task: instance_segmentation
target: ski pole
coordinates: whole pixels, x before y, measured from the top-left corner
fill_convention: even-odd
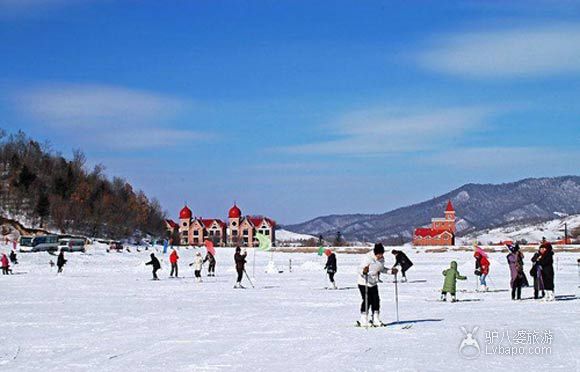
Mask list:
[[[394,274],[395,278],[395,293],[396,311],[396,315],[397,323],[399,323],[399,315],[398,296],[398,286],[397,273]]]
[[[245,269],[244,268],[244,272],[246,276],[252,287],[253,288],[255,288],[250,278]]]
[[[365,308],[366,326],[366,327],[368,331],[369,323],[369,318],[368,313],[369,309],[368,298],[368,274],[366,274],[365,277]]]

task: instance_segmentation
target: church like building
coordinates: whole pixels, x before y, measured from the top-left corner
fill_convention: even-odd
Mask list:
[[[171,220],[166,220],[166,229],[172,233],[178,231],[181,245],[203,245],[206,240],[210,240],[217,246],[238,246],[253,247],[259,245],[256,237],[256,233],[260,233],[270,238],[272,245],[275,245],[275,229],[276,225],[275,221],[267,217],[259,216],[243,216],[242,211],[235,205],[228,211],[228,221],[227,223],[219,219],[206,219],[194,216],[190,208],[186,204],[179,214],[179,224]]]
[[[429,228],[416,228],[413,237],[413,246],[430,246],[453,245],[455,242],[456,222],[455,210],[450,200],[449,199],[444,213],[445,217],[443,218],[432,218],[432,226]]]

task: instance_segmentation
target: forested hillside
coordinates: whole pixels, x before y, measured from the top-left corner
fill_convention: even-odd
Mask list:
[[[121,238],[147,233],[154,235],[162,235],[164,214],[157,199],[150,199],[141,191],[135,191],[127,181],[116,177],[111,180],[105,176],[103,167],[99,165],[90,170],[85,166],[85,155],[79,150],[74,150],[72,159],[67,159],[60,154],[51,150],[49,145],[40,143],[28,137],[22,132],[8,134],[0,128],[0,209],[3,216],[16,218],[29,227],[39,227],[69,233],[81,234],[94,237]]]

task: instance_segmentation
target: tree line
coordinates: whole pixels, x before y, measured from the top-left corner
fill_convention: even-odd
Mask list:
[[[111,180],[104,175],[104,166],[98,165],[89,171],[86,166],[86,158],[82,151],[74,149],[72,159],[67,159],[51,149],[49,144],[42,144],[30,138],[21,131],[12,134],[0,129],[0,204],[3,214],[22,219],[25,225],[94,237],[118,239],[148,234],[158,237],[164,233],[163,222],[165,214],[156,198],[150,199],[141,191],[137,191],[124,179],[115,177]]]

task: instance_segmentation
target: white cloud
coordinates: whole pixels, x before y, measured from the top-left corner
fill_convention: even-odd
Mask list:
[[[308,144],[285,147],[281,148],[282,152],[304,154],[343,155],[372,155],[391,154],[433,149],[448,143],[453,138],[461,137],[467,133],[482,128],[485,119],[495,111],[490,108],[480,107],[461,107],[419,111],[403,111],[395,109],[379,109],[361,110],[347,114],[329,128],[331,132],[329,137],[336,137],[336,139]]]
[[[580,73],[580,25],[554,25],[550,26],[518,28],[457,34],[444,37],[437,42],[428,50],[418,56],[418,63],[425,67],[436,71],[469,78],[510,78],[548,76],[570,73]]]
[[[160,145],[165,145],[209,139],[211,135],[203,131],[174,129],[171,122],[196,105],[191,102],[167,95],[115,86],[97,85],[54,84],[34,87],[18,91],[12,97],[14,107],[20,115],[27,117],[37,124],[57,133],[73,133],[79,142],[102,147],[120,149],[137,149]]]
[[[580,163],[580,152],[576,150],[568,150],[548,147],[544,148],[540,147],[509,147],[489,147],[457,148],[447,151],[443,151],[422,159],[421,162],[429,164],[446,166],[464,170],[484,170],[488,169],[499,170],[511,169],[514,173],[523,169],[533,169],[537,170],[554,169],[561,169],[565,172],[567,168],[574,169],[574,165]]]

